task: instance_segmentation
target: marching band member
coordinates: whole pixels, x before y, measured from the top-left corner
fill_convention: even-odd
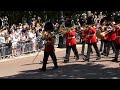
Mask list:
[[[88,44],[87,39],[87,37],[88,31],[86,27],[88,26],[84,24],[83,25],[80,31],[82,34],[82,48],[81,55],[82,55],[86,56],[84,54],[85,48],[85,44]],[[93,54],[93,51],[91,47],[91,54]]]
[[[86,31],[86,25],[83,25],[81,28],[80,32],[82,33],[82,46],[81,55],[85,55],[84,54],[85,47],[87,34]]]
[[[64,35],[64,36],[66,39],[66,54],[65,58],[64,63],[68,63],[69,61],[70,53],[72,47],[72,49],[76,58],[76,60],[80,60],[79,59],[78,51],[76,47],[77,42],[76,41],[76,36],[75,38],[76,34],[75,29],[72,27],[71,20],[67,20],[69,21],[66,21],[66,25],[64,26],[66,26],[68,30]]]
[[[100,39],[101,43],[100,47],[100,51],[102,51],[104,43],[104,37],[101,37]],[[102,27],[99,27],[99,29],[101,33],[104,32],[104,28],[103,30]]]
[[[96,37],[96,29],[92,26],[94,25],[90,25],[88,28],[88,36],[87,37],[88,41],[88,45],[87,54],[87,58],[84,60],[89,62],[91,49],[92,44],[96,52],[98,57],[97,57],[96,61],[97,60],[101,59],[101,56],[97,46],[97,43],[98,41]]]
[[[103,40],[103,46],[104,44],[103,52],[100,54],[102,55],[106,55],[107,49],[107,42],[108,34],[107,34],[103,36],[102,35],[101,40]],[[101,33],[104,32],[108,31],[107,30],[107,27],[103,27]],[[100,47],[100,51],[102,51],[101,49],[101,45]]]
[[[114,27],[110,26],[108,26],[108,30],[109,34],[108,32],[107,45],[107,51],[106,56],[108,56],[110,51],[110,45],[112,47],[113,51],[114,54],[115,50],[114,42],[116,38],[116,33]]]
[[[116,62],[118,61],[118,57],[120,48],[120,27],[117,25],[115,25],[116,30],[116,34],[115,45],[116,50],[115,53],[115,58],[111,61]]]
[[[48,59],[49,55],[50,55],[52,59],[54,64],[54,68],[52,69],[57,69],[58,68],[57,59],[55,53],[54,43],[55,39],[53,33],[52,34],[53,29],[51,28],[49,27],[51,27],[50,24],[46,24],[48,25],[48,28],[45,24],[45,30],[41,38],[44,40],[44,44],[45,46],[44,51],[43,64],[42,68],[39,70],[46,71],[46,66]],[[46,29],[46,27],[47,27],[47,28]]]

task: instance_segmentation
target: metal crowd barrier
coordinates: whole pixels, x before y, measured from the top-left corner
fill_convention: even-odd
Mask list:
[[[23,55],[23,54],[29,54],[30,53],[36,52],[36,51],[33,51],[33,47],[32,47],[33,43],[32,42],[21,42],[17,44],[16,51],[17,51],[17,56]],[[12,56],[12,47],[6,46],[6,44],[2,44],[0,45],[0,59],[5,59],[5,58],[8,58]],[[37,51],[38,51],[38,50]]]
[[[2,59],[6,58],[5,57],[10,55],[10,47],[8,46],[5,45],[7,44],[0,44],[0,59],[4,58]]]

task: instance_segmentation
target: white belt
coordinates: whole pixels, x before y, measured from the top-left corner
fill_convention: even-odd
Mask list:
[[[94,34],[89,34],[89,36],[94,36]]]
[[[74,36],[73,37],[69,37],[66,39],[71,39],[76,37]]]

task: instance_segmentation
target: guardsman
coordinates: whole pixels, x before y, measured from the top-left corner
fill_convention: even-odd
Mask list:
[[[107,45],[107,51],[106,56],[108,56],[110,51],[110,45],[112,48],[114,54],[115,50],[115,47],[114,42],[116,38],[116,33],[114,27],[110,26],[108,26],[109,31],[108,29],[109,34],[108,32]]]
[[[91,48],[92,44],[96,52],[98,57],[95,59],[97,60],[101,59],[101,56],[97,46],[97,42],[98,42],[96,35],[96,30],[92,24],[88,27],[88,36],[87,37],[88,41],[88,45],[87,54],[87,58],[84,60],[89,62],[90,56]]]
[[[115,25],[116,30],[116,34],[115,45],[115,50],[116,48],[115,54],[115,58],[111,61],[116,62],[118,61],[118,57],[120,48],[120,27],[117,25]]]
[[[107,49],[107,42],[108,34],[106,34],[106,35],[101,37],[101,40],[103,40],[104,48],[102,53],[100,54],[102,55],[106,55]],[[107,31],[107,27],[102,28],[104,33],[105,32]],[[101,48],[100,47],[100,49],[101,49]]]
[[[86,25],[83,25],[79,31],[82,33],[82,46],[81,55],[84,55],[85,48],[86,40],[87,36]]]
[[[104,42],[104,37],[99,38],[101,39],[100,52],[103,50]],[[100,27],[99,28],[99,29],[101,33],[104,32],[104,28]]]
[[[73,51],[76,58],[76,60],[80,60],[79,59],[78,51],[76,45],[77,44],[76,39],[76,33],[74,28],[73,28],[70,20],[66,21],[66,26],[65,24],[66,28],[66,33],[64,33],[64,37],[66,38],[66,55],[64,61],[64,63],[68,63],[69,61],[70,53],[71,49],[71,47]]]
[[[46,71],[46,66],[48,59],[48,58],[50,55],[53,61],[54,67],[53,69],[57,69],[58,67],[57,60],[55,52],[54,44],[55,38],[53,32],[52,34],[53,30],[53,26],[50,26],[53,24],[49,23],[51,24],[48,23],[45,25],[44,32],[42,33],[42,37],[40,37],[44,40],[44,44],[45,46],[44,51],[43,64],[42,68],[41,68],[38,70]]]

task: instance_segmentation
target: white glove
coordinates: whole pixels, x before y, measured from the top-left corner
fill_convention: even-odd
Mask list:
[[[47,44],[47,42],[48,41],[44,40],[44,44]]]

